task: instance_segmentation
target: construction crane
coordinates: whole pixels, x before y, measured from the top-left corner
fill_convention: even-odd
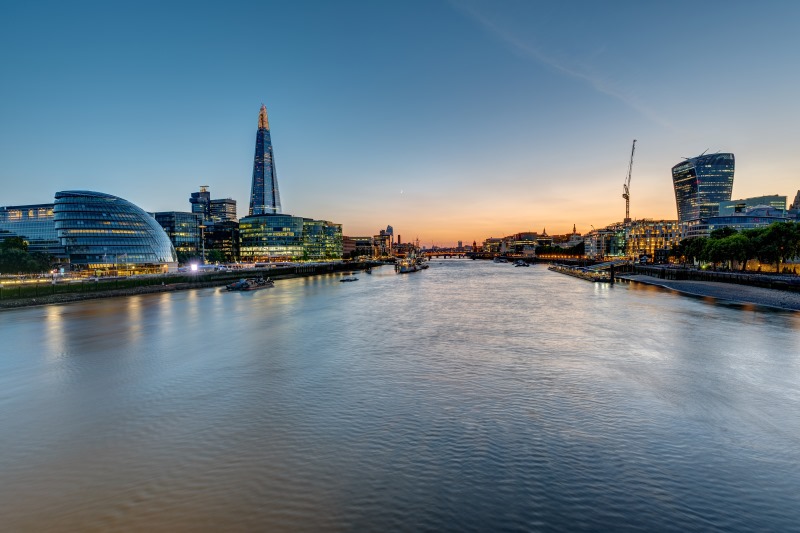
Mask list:
[[[626,203],[625,208],[625,214],[624,223],[630,222],[631,220],[629,212],[630,202],[630,185],[632,173],[632,168],[635,149],[636,139],[634,139],[632,146],[629,167],[627,175],[626,180],[623,186],[623,193],[622,197],[624,198]]]

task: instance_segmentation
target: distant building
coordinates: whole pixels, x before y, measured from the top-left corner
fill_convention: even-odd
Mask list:
[[[200,186],[200,191],[191,193],[190,200],[191,208],[191,212],[200,216],[202,221],[206,221],[211,219],[211,196],[207,186]]]
[[[626,256],[626,242],[625,235],[626,225],[622,223],[616,223],[597,230],[593,230],[583,236],[585,249],[584,254],[589,258],[597,260],[612,257],[622,257]]]
[[[380,230],[378,235],[373,236],[373,258],[386,258],[391,256],[392,250],[392,234],[389,230],[393,231],[390,225],[386,230]]]
[[[290,261],[309,260],[313,261],[342,259],[342,236],[341,225],[325,221],[310,219],[283,214],[264,214],[245,217],[239,220],[241,245],[240,252],[241,260],[249,262],[276,261]]]
[[[798,190],[796,195],[792,203],[789,208],[791,210],[800,210],[800,190]]]
[[[350,236],[346,237],[343,237],[343,255],[345,258],[350,257],[366,257],[370,258],[374,257],[374,237],[368,236]]]
[[[13,237],[19,237],[28,242],[28,251],[32,253],[40,252],[61,260],[67,259],[67,253],[60,241],[55,227],[53,210],[54,204],[48,204],[41,204],[10,206],[0,207],[0,241]]]
[[[768,206],[781,211],[786,211],[787,196],[779,195],[770,195],[720,202],[718,216],[730,216],[737,212],[741,212],[748,208],[763,206]]]
[[[334,260],[343,258],[342,226],[328,221],[303,218],[303,259],[312,261],[323,260]]]
[[[273,150],[266,106],[262,105],[260,110],[254,158],[249,215],[253,216],[267,214],[281,214],[281,205],[275,166]]]
[[[684,230],[684,238],[708,237],[712,231],[727,227],[733,228],[738,231],[768,226],[776,222],[783,222],[791,220],[790,216],[787,211],[769,206],[756,206],[735,212],[731,215],[712,217],[689,222]]]
[[[237,201],[226,197],[225,199],[212,199],[210,205],[210,220],[215,223],[220,222],[233,221],[237,220]]]
[[[154,213],[155,219],[164,230],[171,242],[177,253],[183,256],[199,256],[201,253],[202,245],[201,236],[202,214],[194,212],[172,212],[158,212]]]
[[[204,233],[206,254],[211,250],[217,250],[221,252],[226,262],[235,262],[240,260],[240,237],[239,222],[234,220],[227,220],[223,221],[214,222],[206,227]]]
[[[625,246],[626,256],[634,259],[647,255],[651,260],[656,257],[666,258],[668,251],[676,247],[682,237],[681,226],[677,220],[635,220],[625,225]]]
[[[693,220],[703,219],[719,215],[719,203],[731,200],[735,162],[733,153],[719,153],[694,157],[672,167],[672,175],[679,222],[683,223]]]
[[[170,239],[155,218],[137,206],[121,198],[103,193],[87,191],[64,191],[56,193],[53,214],[54,223],[60,242],[67,252],[72,269],[98,273],[110,270],[143,273],[165,272],[177,268],[177,256]]]

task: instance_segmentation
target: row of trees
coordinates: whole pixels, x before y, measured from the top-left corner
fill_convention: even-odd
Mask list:
[[[709,237],[697,237],[683,240],[672,252],[672,256],[687,262],[703,262],[712,264],[715,268],[719,265],[727,265],[732,269],[734,262],[740,265],[741,271],[746,271],[747,261],[756,259],[763,263],[774,264],[779,273],[784,262],[800,255],[800,224],[789,222],[777,222],[765,227],[739,231],[727,227],[712,231]]]
[[[28,243],[23,239],[19,237],[11,237],[0,242],[0,273],[10,274],[25,273],[38,273],[50,271],[51,265],[51,259],[47,254],[39,253],[30,253],[28,250]]]

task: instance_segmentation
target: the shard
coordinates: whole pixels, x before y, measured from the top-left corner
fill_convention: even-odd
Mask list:
[[[256,215],[281,213],[281,206],[276,173],[268,119],[266,107],[262,105],[260,111],[254,159],[249,215]]]

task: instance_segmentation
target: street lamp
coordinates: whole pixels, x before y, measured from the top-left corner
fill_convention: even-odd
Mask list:
[[[200,224],[199,227],[201,231],[201,245],[202,249],[201,262],[203,264],[205,264],[205,249],[204,230],[205,230],[207,226],[203,224]]]

